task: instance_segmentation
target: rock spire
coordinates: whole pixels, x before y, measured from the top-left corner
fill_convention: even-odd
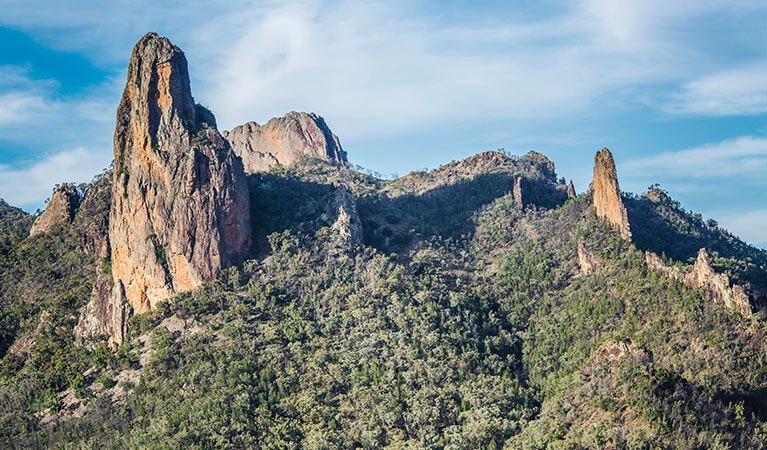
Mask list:
[[[91,327],[106,331],[113,342],[121,342],[125,315],[120,305],[129,304],[136,313],[147,312],[158,303],[178,293],[193,289],[206,281],[214,279],[222,268],[240,262],[248,253],[251,241],[249,195],[241,161],[216,129],[213,114],[194,102],[191,92],[186,59],[182,51],[166,38],[150,33],[139,40],[132,52],[125,89],[118,109],[114,139],[114,166],[109,227],[112,285],[108,299],[91,299],[100,305],[89,305],[90,310],[104,312]]]
[[[591,186],[591,192],[593,196],[593,202],[598,216],[605,219],[618,229],[623,237],[630,240],[631,236],[627,214],[627,212],[622,200],[618,182],[616,167],[611,153],[606,147],[601,150],[596,152],[593,173],[593,180]]]

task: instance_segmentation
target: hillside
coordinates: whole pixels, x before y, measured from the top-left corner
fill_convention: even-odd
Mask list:
[[[71,213],[49,214],[43,231],[29,235],[36,218],[0,202],[0,448],[190,448],[635,449],[764,448],[767,437],[767,254],[685,209],[657,186],[643,195],[621,194],[616,169],[608,149],[596,153],[593,188],[576,196],[547,157],[534,152],[516,158],[492,151],[392,180],[380,180],[333,161],[310,158],[247,173],[217,129],[211,113],[195,104],[187,87],[168,84],[169,100],[160,114],[141,116],[141,105],[159,98],[150,91],[133,92],[147,73],[130,73],[118,120],[114,168],[82,187],[61,186],[56,191],[77,198]],[[134,299],[114,287],[130,285],[137,254],[154,264]],[[182,52],[155,35],[146,35],[143,48],[163,48],[176,65],[166,70],[187,72]],[[198,257],[197,248],[219,259],[217,268]],[[141,228],[127,219],[134,215],[144,221]],[[134,234],[113,227],[126,222]],[[146,130],[135,123],[146,118]]]

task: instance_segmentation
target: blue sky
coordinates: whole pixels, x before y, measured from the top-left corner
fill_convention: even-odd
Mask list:
[[[157,31],[181,47],[188,57],[195,99],[213,110],[223,130],[253,119],[260,123],[291,110],[314,111],[324,116],[354,163],[385,173],[431,168],[485,150],[501,148],[520,155],[533,148],[551,157],[560,175],[573,179],[579,192],[588,188],[594,152],[607,145],[616,157],[622,190],[642,193],[656,181],[687,208],[701,213],[755,245],[767,246],[767,4],[762,0],[727,1],[687,0],[621,0],[481,2],[437,1],[326,2],[318,1],[113,1],[109,2],[4,0],[0,24],[0,197],[31,212],[43,204],[53,185],[65,181],[88,181],[111,162],[115,110],[121,94],[131,47],[146,31]]]

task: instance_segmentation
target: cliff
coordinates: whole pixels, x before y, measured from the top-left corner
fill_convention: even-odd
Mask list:
[[[241,157],[247,173],[266,171],[278,164],[289,166],[305,158],[312,158],[342,164],[347,162],[346,154],[341,147],[338,137],[332,133],[323,118],[313,113],[291,112],[280,118],[273,118],[262,126],[252,121],[222,133],[236,154]]]
[[[81,322],[86,330],[81,333],[106,332],[114,342],[121,342],[125,317],[124,300],[138,314],[152,309],[157,303],[215,278],[222,268],[240,262],[248,253],[251,240],[249,196],[241,162],[217,130],[212,114],[194,102],[191,92],[186,59],[182,51],[165,38],[150,32],[138,41],[132,52],[125,89],[118,109],[114,139],[114,167],[109,224],[112,288],[107,296],[104,280],[97,281],[92,298]]]
[[[605,219],[620,231],[621,235],[626,239],[631,239],[631,233],[628,220],[627,211],[623,203],[620,192],[615,164],[611,153],[607,148],[603,148],[601,151],[597,151],[595,155],[593,175],[593,180],[590,188],[593,198],[593,203],[596,210],[597,216]]]

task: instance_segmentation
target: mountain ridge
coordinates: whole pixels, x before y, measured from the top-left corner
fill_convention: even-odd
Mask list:
[[[114,167],[80,190],[76,207],[31,236],[35,218],[0,201],[0,446],[6,448],[76,447],[151,448],[510,448],[760,448],[767,437],[767,254],[686,210],[656,185],[642,196],[620,192],[617,171],[609,149],[596,151],[592,187],[580,195],[556,173],[555,163],[536,151],[516,157],[486,151],[427,171],[416,171],[390,181],[357,172],[336,159],[305,157],[248,173],[225,133],[216,131],[214,115],[193,102],[183,53],[166,39],[150,33],[137,44],[117,117]],[[122,268],[148,267],[160,275],[144,278],[147,291],[156,287],[167,292],[143,304],[114,294],[116,285],[135,282]],[[58,218],[61,202],[51,200],[49,216]],[[114,257],[121,247],[127,260]]]

